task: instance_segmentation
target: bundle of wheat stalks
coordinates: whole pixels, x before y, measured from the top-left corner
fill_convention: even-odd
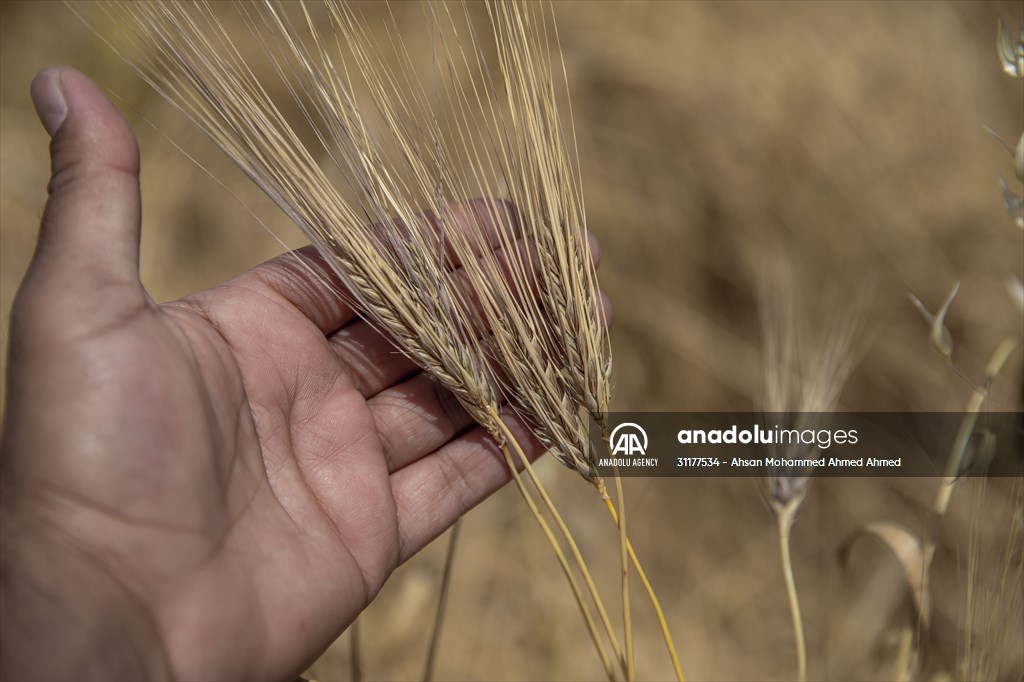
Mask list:
[[[485,5],[491,37],[482,39],[466,5],[441,3],[423,6],[431,41],[430,64],[417,63],[392,18],[388,44],[379,43],[358,10],[340,1],[313,6],[267,2],[236,6],[245,24],[257,35],[276,74],[287,84],[300,120],[288,120],[282,103],[274,102],[212,8],[206,4],[112,2],[101,7],[128,35],[110,40],[148,82],[206,133],[307,235],[343,283],[342,296],[404,353],[451,391],[501,447],[520,490],[555,549],[610,678],[634,676],[628,596],[628,564],[631,559],[647,584],[626,537],[621,488],[616,508],[597,473],[588,435],[591,417],[601,426],[609,405],[611,360],[605,318],[588,237],[570,110],[564,109],[565,71],[560,61],[557,28],[549,5],[496,0]],[[597,488],[618,523],[622,563],[625,646],[620,645],[575,542],[504,420],[514,411],[561,462]],[[538,495],[561,537],[559,541],[534,498]],[[602,635],[583,593],[590,592]],[[532,488],[516,472],[520,466],[528,473]],[[496,64],[496,83],[486,76]]]

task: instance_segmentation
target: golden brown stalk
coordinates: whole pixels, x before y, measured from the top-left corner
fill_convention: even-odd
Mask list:
[[[589,632],[601,659],[608,679],[614,682],[616,675],[612,663],[607,654],[588,607],[579,588],[572,571],[559,544],[532,497],[519,475],[517,465],[510,453],[510,446],[515,449],[520,461],[530,474],[535,484],[536,478],[528,459],[514,439],[510,440],[500,448],[512,473],[514,481],[522,496],[547,537],[571,586],[577,603],[584,617]],[[588,579],[590,575],[585,573]]]
[[[685,682],[684,676],[679,659],[664,612],[653,588],[630,542],[627,537],[627,548],[631,561],[655,611],[670,659],[678,682]],[[618,524],[618,514],[610,498],[605,494],[604,499],[606,507],[614,523]]]
[[[438,605],[428,647],[428,652],[423,675],[423,682],[433,682],[435,669],[437,653],[439,648],[440,638],[443,627],[454,564],[455,551],[457,547],[459,532],[463,523],[460,517],[451,528],[442,576],[441,586],[438,601]]]
[[[776,514],[778,522],[780,557],[794,631],[794,638],[798,663],[797,679],[801,682],[806,681],[807,671],[807,662],[806,645],[796,583],[793,573],[790,543],[791,531],[799,507],[803,500],[803,495],[793,498],[776,508]]]
[[[621,478],[616,466],[614,474],[614,481],[616,489],[616,497],[618,501],[618,521],[620,549],[623,611],[626,665],[627,681],[632,682],[635,678],[635,666],[633,646],[633,639],[629,593],[629,570],[628,537],[626,531],[626,511],[625,498]]]

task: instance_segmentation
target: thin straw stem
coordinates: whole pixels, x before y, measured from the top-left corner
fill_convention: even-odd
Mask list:
[[[536,473],[530,461],[504,423],[498,420],[505,437],[515,450],[526,472],[559,529],[568,546],[580,570],[610,641],[615,654],[620,663],[624,661],[621,648],[590,572],[575,540]]]
[[[799,682],[805,682],[807,664],[806,645],[797,589],[793,573],[790,546],[791,533],[796,511],[800,503],[800,498],[795,498],[779,510],[777,515],[781,561],[793,627],[797,658],[798,678]]]
[[[989,387],[1013,352],[1022,341],[1017,338],[1008,338],[1003,340],[991,357],[985,371],[985,380],[981,386],[975,387],[965,409],[965,413],[949,456],[942,483],[933,506],[933,524],[925,550],[925,563],[926,571],[934,556],[938,532],[938,523],[947,511],[951,498],[954,485],[959,478],[964,457],[980,411],[988,395]]]
[[[627,537],[627,548],[634,567],[646,591],[657,616],[662,633],[676,676],[677,682],[686,682],[683,674],[679,659],[664,612],[652,586],[630,542]],[[608,511],[617,526],[619,517],[614,505],[604,488],[603,482],[600,482],[599,489]]]
[[[452,528],[447,549],[437,609],[433,628],[428,648],[428,653],[425,665],[423,677],[424,682],[431,682],[433,678],[437,652],[439,647],[440,637],[443,628],[444,618],[447,606],[456,549],[458,542],[459,533],[462,523],[462,517],[458,517]]]
[[[609,680],[615,682],[616,678],[615,671],[598,631],[595,623],[566,557],[551,529],[525,485],[509,450],[508,443],[512,443],[515,450],[520,454],[523,461],[528,461],[508,429],[502,425],[507,441],[499,446],[518,491],[547,538],[571,587],[576,601]]]
[[[628,537],[626,531],[626,510],[624,493],[621,478],[618,471],[618,466],[614,469],[614,481],[619,512],[619,519],[618,523],[622,580],[622,599],[626,664],[626,675],[628,682],[635,680],[635,665],[629,587],[629,558],[627,546]]]
[[[998,346],[986,366],[984,380],[981,386],[974,387],[948,459],[945,472],[934,502],[930,524],[923,549],[922,578],[922,593],[927,594],[930,587],[930,570],[936,550],[943,518],[950,504],[953,491],[961,473],[963,462],[971,436],[974,432],[978,416],[988,396],[990,386],[1005,364],[1021,343],[1021,338],[1006,338]]]

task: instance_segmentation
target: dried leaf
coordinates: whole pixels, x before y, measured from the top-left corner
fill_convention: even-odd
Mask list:
[[[902,525],[889,522],[876,522],[864,526],[854,533],[844,544],[841,554],[844,558],[848,556],[852,545],[858,538],[867,535],[880,539],[899,562],[911,594],[915,609],[921,623],[927,628],[929,623],[930,604],[924,584],[924,554],[920,540]]]

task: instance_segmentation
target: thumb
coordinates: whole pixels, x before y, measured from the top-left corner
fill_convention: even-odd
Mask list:
[[[128,124],[113,105],[88,78],[76,70],[56,66],[40,72],[31,83],[31,93],[38,115],[51,137],[51,177],[48,189],[50,195],[43,215],[37,247],[24,286],[46,296],[51,304],[65,303],[75,307],[86,305],[94,310],[122,303],[137,303],[144,295],[138,271],[140,220],[139,159],[138,145]]]

